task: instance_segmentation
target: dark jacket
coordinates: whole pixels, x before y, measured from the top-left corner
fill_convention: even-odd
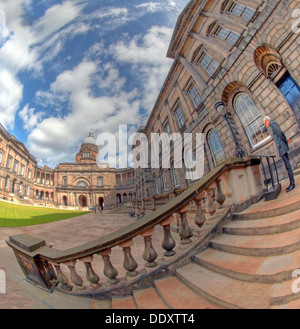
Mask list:
[[[271,120],[270,125],[272,129],[273,137],[279,153],[280,157],[281,157],[285,154],[290,150],[288,144],[287,139],[285,135],[277,123]]]

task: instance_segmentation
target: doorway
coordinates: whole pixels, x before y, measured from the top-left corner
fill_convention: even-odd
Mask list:
[[[99,204],[100,210],[103,210],[104,206],[104,201],[103,197],[99,197],[98,202],[99,200]]]
[[[288,71],[287,71],[277,84],[276,84],[279,89],[289,104],[293,111],[298,121],[300,121],[300,88],[296,82],[291,76]]]
[[[87,198],[85,196],[81,195],[79,198],[79,203],[82,208],[88,207],[87,206]]]

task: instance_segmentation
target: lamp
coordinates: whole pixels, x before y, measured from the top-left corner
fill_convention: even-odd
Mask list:
[[[227,114],[227,109],[224,102],[221,101],[215,104],[215,108],[219,114],[220,115],[225,117]]]
[[[241,158],[245,158],[243,157],[247,156],[247,152],[243,145],[240,144],[232,127],[228,117],[228,112],[226,106],[226,104],[222,101],[220,101],[215,104],[215,108],[220,116],[223,116],[226,121],[230,131],[235,144],[235,145],[234,157]]]

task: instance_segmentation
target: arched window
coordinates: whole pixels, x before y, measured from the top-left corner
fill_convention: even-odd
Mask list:
[[[80,181],[77,185],[77,187],[82,187],[86,188],[87,187],[87,183],[83,181]]]
[[[211,152],[213,159],[215,167],[216,166],[224,161],[226,157],[225,156],[224,150],[220,139],[217,131],[215,130],[211,130],[208,135],[208,142]]]
[[[258,110],[255,105],[251,99],[248,95],[244,93],[239,93],[234,99],[234,108],[245,130],[249,140],[252,147],[263,141],[263,140],[269,136],[268,130],[267,129],[263,122],[263,120]]]

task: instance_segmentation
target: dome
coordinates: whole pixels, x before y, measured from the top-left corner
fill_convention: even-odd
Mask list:
[[[83,145],[86,144],[98,145],[96,143],[96,139],[94,137],[93,131],[91,130],[88,137],[84,140]]]

